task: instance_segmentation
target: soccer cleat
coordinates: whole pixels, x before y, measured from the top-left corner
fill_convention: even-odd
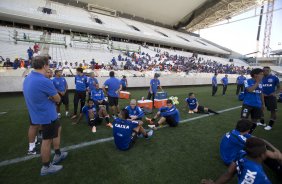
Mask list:
[[[155,125],[148,125],[149,128],[155,128]]]
[[[112,128],[113,128],[113,127],[112,123],[107,123],[106,126]]]
[[[67,155],[68,157],[68,152],[61,152],[61,155],[59,155],[55,154],[53,159],[52,164],[55,165],[59,163],[65,159],[66,159]]]
[[[266,124],[262,124],[261,122],[257,122],[257,126],[266,126]]]
[[[188,111],[189,114],[193,114],[195,112],[191,110]]]
[[[62,118],[61,117],[61,113],[56,114],[58,115],[58,119]]]
[[[27,155],[34,155],[38,154],[35,148],[32,150],[28,150]]]
[[[143,138],[145,136],[141,133],[136,136],[139,138]]]
[[[268,131],[272,129],[272,127],[268,125],[268,127],[267,125],[264,129]]]
[[[65,116],[68,117],[69,117],[69,112],[67,112],[69,111],[65,112]]]
[[[148,139],[153,136],[153,130],[149,130],[151,131],[147,132],[148,137],[145,139]]]
[[[92,133],[96,133],[96,126],[93,126],[92,129]]]
[[[70,118],[72,119],[76,119],[77,117],[77,115],[74,115]]]
[[[62,165],[56,165],[50,164],[49,167],[43,166],[42,166],[40,174],[41,176],[45,176],[46,175],[55,173],[61,170],[63,167]]]
[[[154,124],[154,121],[153,123],[152,119],[146,117],[145,120],[146,118],[146,122],[147,120],[149,124]],[[149,125],[148,124],[148,126],[149,126]]]

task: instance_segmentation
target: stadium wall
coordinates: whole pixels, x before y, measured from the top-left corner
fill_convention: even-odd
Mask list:
[[[194,77],[196,76],[174,77],[160,77],[159,79],[161,83],[161,86],[179,86],[200,85],[207,85],[211,84],[211,76],[205,76],[207,77],[200,76]],[[23,83],[24,79],[23,77],[7,76],[3,77],[2,75],[0,82],[0,92],[21,92],[22,90]],[[149,87],[149,85],[151,78],[141,77],[127,77],[128,83],[129,83],[128,87]],[[69,89],[73,90],[75,86],[74,85],[74,77],[66,77],[67,82],[69,87]],[[235,83],[236,81],[236,77],[239,75],[229,75],[229,83]],[[107,77],[97,77],[97,78],[99,82],[100,86],[109,78]],[[225,75],[218,75],[218,82],[220,85],[220,79]]]

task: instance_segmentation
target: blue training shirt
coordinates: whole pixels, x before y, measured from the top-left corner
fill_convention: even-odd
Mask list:
[[[130,105],[128,106],[126,106],[125,109],[129,112],[129,116],[137,116],[137,118],[141,118],[145,115],[141,108],[137,106],[136,105],[134,109],[132,109]]]
[[[257,184],[271,184],[271,183],[264,171],[262,165],[258,163],[247,158],[242,158],[235,162],[237,167],[236,166],[238,179],[238,184],[244,183]]]
[[[89,77],[87,83],[88,86],[91,92],[93,90],[96,88],[96,84],[99,84],[97,79],[95,78],[93,78]]]
[[[108,96],[113,97],[119,97],[119,94],[115,92],[120,88],[120,80],[114,77],[111,77],[105,81],[104,86],[108,86],[108,90],[107,92]]]
[[[95,106],[96,105],[90,106],[87,105],[82,108],[82,112],[85,116],[88,121],[89,119],[89,111],[92,110],[93,110],[95,114],[94,117],[98,117],[97,112]]]
[[[217,80],[216,76],[213,76],[212,79],[212,86],[217,86]]]
[[[195,98],[186,98],[185,100],[187,103],[190,110],[192,110],[196,109],[197,105],[197,99]]]
[[[65,92],[67,85],[66,79],[62,77],[54,77],[52,80],[54,85],[57,90],[57,91],[61,92]]]
[[[267,76],[262,79],[263,93],[263,94],[267,95],[271,95],[270,94],[275,92],[276,90],[277,85],[279,85],[279,79],[275,76],[270,74],[270,75]]]
[[[95,101],[100,101],[106,99],[104,97],[104,93],[102,89],[98,88],[100,89],[96,89],[96,88],[92,90],[91,93],[91,98]]]
[[[249,134],[241,135],[240,132],[235,129],[230,132],[227,133],[222,137],[220,145],[220,154],[221,158],[224,162],[224,163],[228,165],[232,163],[232,161],[239,159],[240,155],[240,151],[244,149],[245,147],[246,142],[247,138],[249,138],[252,136]]]
[[[124,87],[126,87],[127,81],[127,79],[124,79],[124,78],[120,80],[121,85]]]
[[[223,85],[228,85],[228,78],[226,77],[224,77],[220,80],[222,80]]]
[[[157,79],[151,79],[150,84],[152,91],[154,94],[157,92],[158,88],[160,85],[160,81]]]
[[[262,90],[262,84],[259,84],[257,88],[253,91],[252,92],[248,92],[247,89],[255,85],[255,80],[251,78],[252,79],[249,79],[245,80],[244,84],[245,88],[245,96],[243,101],[243,105],[244,104],[255,107],[261,108],[262,106],[261,96]]]
[[[32,124],[50,124],[52,120],[53,121],[57,119],[56,104],[48,98],[54,96],[58,93],[54,86],[51,80],[47,78],[42,74],[35,71],[32,71],[25,79],[23,85],[23,92],[25,100],[31,120]]]
[[[115,144],[117,148],[121,150],[125,150],[129,149],[130,144],[133,131],[133,129],[137,127],[138,126],[138,122],[137,121],[123,120],[119,118],[116,118],[113,123],[113,135]]]
[[[171,116],[175,121],[176,122],[178,123],[180,120],[180,115],[178,109],[173,105],[171,108],[167,107],[161,107],[159,110],[161,114],[159,114],[163,117],[166,117]]]
[[[245,76],[241,76],[241,75],[237,77],[237,84],[241,85],[245,83],[243,82],[247,79],[246,78]]]
[[[76,75],[75,77],[75,81],[76,91],[86,91],[86,89],[88,86],[87,81],[87,77],[85,75],[79,76],[81,75]]]

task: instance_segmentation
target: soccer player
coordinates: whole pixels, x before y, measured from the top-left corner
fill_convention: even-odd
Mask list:
[[[228,183],[233,177],[237,172],[238,179],[238,183],[242,183],[263,184],[269,184],[271,183],[264,171],[262,166],[262,162],[267,158],[269,158],[282,161],[282,156],[280,152],[276,150],[273,151],[267,150],[265,142],[258,138],[252,137],[247,139],[246,144],[246,150],[247,156],[244,158],[240,159],[235,162],[232,162],[228,168],[227,172],[226,172],[218,178],[215,182],[210,179],[209,180],[205,179],[204,179],[200,182],[203,184]]]
[[[118,116],[119,117],[114,120],[113,125],[113,132],[114,140],[116,147],[120,150],[124,150],[122,151],[129,150],[133,146],[136,141],[138,134],[142,135],[143,137],[148,138],[152,136],[153,134],[153,129],[148,132],[144,131],[146,130],[142,127],[143,122],[141,121],[133,121],[129,120],[129,114],[127,110],[126,109],[122,109],[119,114]]]
[[[189,93],[187,98],[185,100],[187,104],[189,109],[189,113],[209,113],[220,114],[217,112],[212,110],[212,109],[202,106],[199,105],[197,98],[196,98],[194,93]]]
[[[217,85],[217,75],[218,75],[216,72],[212,78],[212,95],[213,97],[216,93],[218,88]]]
[[[62,78],[62,71],[60,70],[55,70],[55,76],[53,80],[52,80],[55,87],[57,91],[61,98],[61,100],[58,104],[57,102],[57,108],[58,118],[61,118],[60,107],[62,103],[65,105],[65,114],[68,118],[69,114],[69,102],[68,89],[68,85],[66,80],[63,76]]]
[[[96,85],[99,85],[98,81],[95,77],[95,73],[93,72],[91,72],[90,75],[90,77],[88,77],[87,84],[88,85],[89,99],[91,98],[91,91],[95,89],[96,89]]]
[[[88,86],[87,82],[87,78],[83,73],[83,69],[81,68],[77,68],[76,71],[77,71],[77,75],[75,77],[75,86],[74,103],[74,112],[72,117],[70,118],[73,119],[77,118],[77,111],[79,100],[81,104],[80,109],[80,113],[82,112],[82,108],[85,104],[86,96],[86,90]]]
[[[263,92],[264,99],[265,105],[268,111],[270,111],[271,114],[270,119],[268,124],[269,125],[264,128],[266,130],[271,130],[275,122],[277,117],[276,113],[277,109],[277,102],[276,95],[279,94],[280,90],[280,86],[279,79],[275,76],[270,73],[271,71],[270,67],[267,66],[263,68],[263,70],[264,76],[262,80]],[[265,125],[264,120],[264,119],[262,116],[261,122],[256,125]]]
[[[159,87],[163,92],[162,86],[161,88],[160,83],[160,82],[158,78],[159,76],[159,74],[155,73],[154,75],[154,79],[151,79],[150,84],[149,92],[148,93],[147,98],[149,101],[152,97],[153,105],[154,108],[154,102],[155,96],[158,90]]]
[[[132,99],[130,102],[130,105],[125,107],[125,108],[128,112],[129,114],[130,120],[134,120],[141,121],[145,114],[144,113],[141,108],[137,106],[137,102],[136,99]]]
[[[224,96],[226,92],[228,84],[228,75],[224,75],[226,76],[222,78],[221,81],[221,82],[223,86],[223,91],[222,95]]]
[[[122,76],[124,77],[120,80],[122,87],[122,91],[126,91],[128,86],[128,82],[126,78],[126,76]]]
[[[46,78],[46,75],[49,68],[48,57],[44,56],[37,56],[33,58],[32,65],[34,69],[25,79],[23,85],[23,91],[25,100],[28,110],[31,121],[32,124],[36,126],[42,125],[42,130],[43,138],[41,148],[41,156],[43,165],[41,169],[40,175],[46,175],[57,172],[63,168],[61,165],[55,165],[67,157],[68,153],[60,151],[60,138],[61,126],[57,119],[56,105],[54,104],[60,102],[60,97],[51,80]],[[51,150],[51,145],[52,141],[55,151],[55,155],[53,159],[52,163],[50,163]]]
[[[108,94],[109,104],[110,105],[112,112],[112,116],[115,117],[116,117],[119,111],[120,111],[118,102],[119,98],[119,93],[122,88],[122,86],[120,84],[120,80],[116,78],[115,77],[114,71],[111,71],[109,74],[110,78],[106,80],[103,86],[103,91]],[[106,85],[108,88],[108,90],[106,90]]]
[[[261,82],[263,77],[263,70],[259,68],[256,68],[252,70],[250,74],[252,78],[245,80],[244,84],[245,88],[245,95],[241,112],[241,118],[246,119],[248,119],[250,114],[253,123],[253,127],[251,129],[250,134],[253,132],[257,125],[257,122],[261,119],[262,113],[262,111],[264,107],[264,100],[262,92],[262,86]]]
[[[88,124],[91,128],[93,133],[97,132],[96,131],[96,127],[97,125],[102,123],[103,122],[103,118],[105,118],[106,124],[107,122],[106,126],[111,127],[112,127],[112,124],[110,123],[109,116],[105,108],[100,108],[97,112],[97,110],[95,107],[94,101],[91,99],[90,98],[87,102],[87,106],[86,104],[82,109],[82,111],[79,116],[76,122],[72,123],[74,124],[78,124],[80,121],[83,115],[84,114],[88,123]]]
[[[91,92],[91,99],[93,100],[97,110],[99,111],[99,106],[105,106],[108,113],[109,108],[108,110],[109,106],[108,108],[109,105],[107,101],[105,99],[104,93],[102,89],[100,87],[99,89],[99,84],[96,84],[94,89]]]
[[[244,92],[244,82],[246,79],[246,78],[243,74],[243,72],[241,75],[237,77],[236,81],[237,85],[236,95],[240,94],[238,93],[240,92]]]
[[[237,122],[236,128],[229,132],[224,135],[221,140],[220,147],[220,154],[221,158],[226,165],[230,165],[231,163],[237,159],[240,159],[246,153],[242,150],[245,148],[246,140],[252,136],[248,133],[252,127],[252,122],[246,119],[242,119]]]
[[[146,118],[146,120],[152,125],[147,125],[151,128],[155,128],[159,127],[162,124],[166,122],[170,127],[176,127],[178,124],[180,120],[180,115],[178,109],[173,104],[172,100],[168,99],[167,102],[167,106],[165,107],[161,107],[157,113],[152,119]],[[157,122],[154,121],[158,118],[160,117],[159,121]]]

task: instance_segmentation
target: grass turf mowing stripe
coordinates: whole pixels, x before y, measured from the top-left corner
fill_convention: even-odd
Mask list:
[[[63,151],[68,151],[77,149],[100,143],[106,142],[110,141],[114,139],[113,137],[108,137],[110,138],[105,138],[93,141],[88,142],[84,142],[79,144],[68,146],[61,149]],[[23,157],[19,157],[14,159],[7,160],[0,162],[0,167],[13,164],[30,160],[34,158],[36,158],[40,157],[39,153],[38,155],[32,155]],[[182,123],[183,123],[192,121],[210,116],[215,115],[213,114],[206,114],[197,117],[186,119],[179,122]],[[238,106],[234,107],[218,111],[220,113],[231,111],[236,109],[241,108],[241,106]],[[162,127],[162,128],[167,127],[167,125],[163,126]],[[53,151],[52,152],[53,154]]]

